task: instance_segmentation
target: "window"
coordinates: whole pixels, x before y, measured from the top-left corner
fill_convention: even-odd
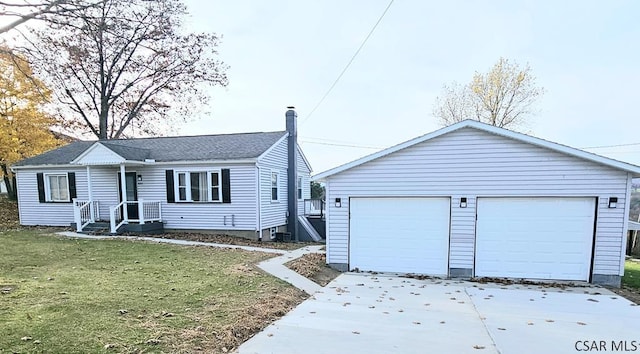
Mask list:
[[[276,172],[272,172],[271,177],[271,200],[274,201],[278,201],[278,173]]]
[[[211,201],[218,202],[222,199],[221,194],[222,190],[220,183],[221,180],[219,171],[195,171],[193,172],[177,172],[177,201],[186,202],[207,202]]]
[[[220,174],[217,172],[211,172],[210,175],[211,187],[211,191],[212,201],[219,201],[222,199],[221,195],[220,178]]]
[[[298,177],[297,182],[297,196],[298,200],[302,200],[303,196],[303,188],[302,190],[303,181],[302,177]]]
[[[59,175],[46,175],[46,193],[47,201],[52,202],[70,202],[69,191],[68,178],[66,174],[61,174]]]

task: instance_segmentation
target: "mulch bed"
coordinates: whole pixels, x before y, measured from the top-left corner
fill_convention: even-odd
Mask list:
[[[611,291],[627,299],[637,305],[640,305],[640,289],[631,288],[629,287],[624,286],[621,288],[609,288]]]
[[[278,242],[273,242],[267,241],[263,242],[232,236],[221,234],[193,233],[182,232],[173,232],[169,233],[153,235],[154,234],[144,235],[136,234],[131,236],[141,236],[168,239],[174,239],[191,241],[217,243],[244,246],[248,246],[286,250],[292,250],[313,244],[314,243],[302,242],[290,242],[286,243]]]
[[[4,196],[0,196],[0,230],[16,229],[16,228],[20,227],[19,222],[19,217],[17,203],[18,202],[10,200]]]
[[[295,260],[285,263],[286,266],[322,286],[326,285],[342,273],[330,267],[326,263],[326,255],[322,253],[309,253]]]

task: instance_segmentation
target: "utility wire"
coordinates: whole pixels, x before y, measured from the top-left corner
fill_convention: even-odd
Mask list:
[[[353,62],[375,30],[390,8],[394,1],[395,0],[391,0],[383,12],[369,32],[361,44],[342,71],[338,76],[330,87],[314,107],[310,112],[300,124],[304,124],[313,114],[325,100],[334,88],[350,66]]]
[[[610,145],[600,146],[584,147],[581,149],[590,149],[609,148],[616,147],[633,146],[640,145],[640,142],[636,143],[630,143],[624,144]]]
[[[348,147],[359,148],[368,149],[381,150],[384,148],[378,147],[361,145],[345,144],[334,143],[320,142],[316,142],[304,140],[300,140],[301,143],[315,144],[320,145],[336,146],[343,147]]]

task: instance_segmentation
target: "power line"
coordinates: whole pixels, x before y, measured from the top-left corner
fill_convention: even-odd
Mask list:
[[[342,71],[338,76],[330,87],[310,112],[300,124],[304,124],[313,114],[328,96],[334,88],[345,73],[366,43],[388,11],[392,4],[393,4],[394,0],[390,0],[389,4],[387,6],[383,12],[369,32],[359,47],[349,61]]]
[[[368,146],[362,145],[344,144],[334,143],[320,142],[316,142],[304,140],[300,140],[301,143],[305,143],[321,145],[335,146],[346,147],[360,148],[369,149],[379,150],[384,149],[381,147]]]
[[[640,142],[636,142],[638,143],[630,143],[624,144],[610,145],[598,146],[586,147],[581,148],[583,149],[592,149],[607,148],[618,147],[633,146],[640,145]]]

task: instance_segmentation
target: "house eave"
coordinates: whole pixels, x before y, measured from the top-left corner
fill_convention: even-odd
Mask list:
[[[100,164],[97,163],[93,164],[80,164],[76,163],[44,165],[24,165],[11,167],[11,170],[31,169],[54,168],[76,168],[86,166],[97,166],[114,167],[123,164],[127,166],[171,165],[205,165],[216,164],[220,165],[243,164],[254,164],[258,161],[255,157],[250,159],[241,159],[219,160],[202,160],[180,161],[154,161],[156,162],[148,161],[129,161]]]

